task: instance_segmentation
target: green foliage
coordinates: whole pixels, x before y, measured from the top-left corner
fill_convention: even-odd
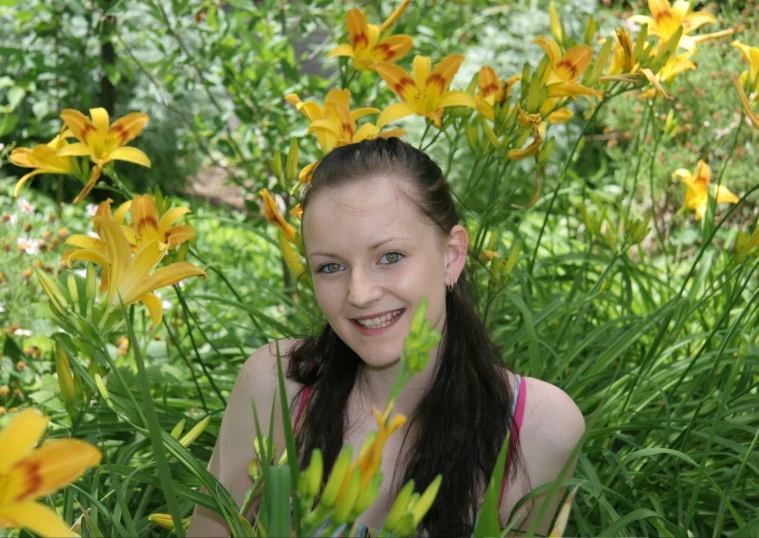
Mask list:
[[[404,124],[411,142],[427,148],[442,166],[461,205],[471,240],[468,266],[488,329],[513,370],[556,384],[578,402],[588,428],[574,477],[540,487],[530,495],[556,494],[561,484],[578,488],[567,535],[753,536],[757,531],[759,313],[756,250],[738,258],[732,250],[739,232],[749,235],[756,228],[756,131],[743,124],[729,76],[747,68],[728,37],[699,45],[696,70],[681,74],[667,88],[677,99],[642,101],[636,91],[614,97],[587,120],[588,104],[580,101],[570,122],[550,127],[556,149],[542,160],[509,161],[498,154],[488,125],[458,110],[439,132],[417,117]],[[206,468],[234,380],[244,359],[268,341],[308,333],[320,319],[312,288],[291,282],[276,239],[255,215],[193,201],[190,222],[199,236],[187,258],[207,270],[208,277],[162,291],[166,309],[162,326],[153,331],[142,307],[104,336],[80,308],[71,312],[80,336],[57,334],[46,298],[31,266],[35,261],[65,288],[72,272],[59,266],[62,245],[51,246],[64,223],[72,234],[90,231],[85,207],[57,203],[72,198],[78,186],[42,175],[23,195],[37,210],[25,214],[10,193],[20,170],[4,164],[0,195],[0,351],[0,406],[4,410],[33,404],[52,418],[51,435],[83,438],[105,450],[104,464],[51,500],[84,535],[169,535],[155,528],[150,514],[170,512],[173,525],[190,515],[196,503],[221,513],[236,535],[252,535],[253,527],[237,518],[240,508]],[[119,167],[125,185],[138,193],[156,185],[176,195],[201,165],[222,167],[256,210],[253,193],[267,186],[291,206],[298,200],[281,170],[312,162],[322,155],[299,114],[282,100],[286,93],[320,101],[331,86],[351,87],[354,104],[384,107],[396,100],[371,73],[354,73],[345,60],[323,60],[327,51],[343,37],[346,5],[321,0],[306,2],[95,1],[89,10],[80,0],[13,2],[0,0],[0,36],[18,36],[0,43],[0,153],[49,140],[58,132],[61,109],[106,106],[111,91],[115,117],[136,109],[150,114],[150,125],[135,143],[151,157],[153,168]],[[396,32],[414,35],[416,52],[437,59],[457,51],[468,57],[453,85],[465,88],[480,65],[493,65],[501,76],[537,67],[542,55],[531,39],[550,30],[544,2],[477,2],[418,2],[397,23]],[[313,470],[299,474],[294,457],[281,465],[262,461],[262,478],[252,488],[266,497],[262,522],[274,532],[289,529],[288,494],[303,488],[311,502],[295,507],[305,515],[314,507]],[[736,206],[711,205],[700,224],[680,212],[685,188],[670,179],[675,168],[693,169],[698,158],[710,161],[715,179],[745,198]],[[745,21],[740,40],[759,46],[755,12],[735,0],[722,5],[720,28]],[[556,2],[570,44],[583,42],[590,2]],[[498,524],[495,503],[501,475],[492,479],[476,535],[491,535]],[[68,356],[76,395],[74,402],[59,387],[64,366],[55,367],[55,345]],[[413,483],[396,512],[400,526],[413,521]],[[600,36],[607,37],[620,21],[609,11],[595,11]],[[383,20],[394,6],[371,3],[365,7],[370,21]],[[196,426],[197,439],[169,434],[182,420]],[[282,157],[294,139],[299,158],[288,167]],[[315,529],[334,513],[319,512],[321,520],[295,519]],[[423,333],[410,340],[425,348],[436,339]],[[87,276],[72,277],[81,300]],[[282,375],[279,404],[289,425]],[[295,451],[291,432],[285,427],[289,454]]]

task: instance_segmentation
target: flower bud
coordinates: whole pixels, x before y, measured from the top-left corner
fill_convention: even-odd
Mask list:
[[[68,307],[68,301],[58,286],[56,282],[41,269],[35,269],[38,278],[45,292],[54,306],[61,310],[65,311]]]
[[[398,494],[385,520],[383,527],[384,530],[392,532],[396,530],[398,522],[405,511],[414,489],[415,482],[412,478],[403,487]]]
[[[269,454],[273,453],[274,449],[269,440],[267,436],[259,436],[254,439],[253,444],[254,450],[259,460],[267,460]]]
[[[254,482],[260,477],[261,473],[261,469],[260,462],[256,459],[252,459],[249,464],[247,469],[250,479]]]
[[[369,482],[363,490],[359,492],[352,510],[351,516],[351,520],[355,520],[376,500],[383,477],[382,473],[378,472]]]
[[[69,273],[67,280],[67,286],[71,302],[74,304],[78,303],[79,299],[78,286],[75,275]]]
[[[275,151],[273,157],[269,163],[272,172],[279,182],[282,178],[282,160],[281,155],[279,151]]]
[[[307,480],[307,494],[309,498],[315,498],[319,491],[322,482],[323,472],[323,457],[321,452],[319,449],[315,449],[312,453],[309,466],[305,473]]]
[[[414,518],[414,526],[418,526],[431,507],[439,491],[442,480],[442,475],[437,475],[436,477],[424,492],[416,503],[412,510]]]
[[[188,448],[201,434],[206,428],[210,422],[211,416],[207,416],[197,424],[183,437],[179,441],[180,444],[186,448]]]
[[[91,302],[94,300],[97,294],[97,283],[94,264],[88,263],[86,271],[86,285],[85,287],[87,300]]]
[[[291,141],[286,164],[286,179],[288,182],[293,181],[296,177],[298,166],[298,141],[294,137]]]
[[[170,434],[172,438],[177,439],[178,439],[182,432],[183,432],[185,424],[185,419],[183,418],[178,422],[172,430]]]
[[[342,450],[337,459],[333,467],[322,494],[320,504],[326,508],[331,508],[333,507],[342,486],[343,482],[351,463],[352,453],[352,446],[346,445]]]
[[[74,383],[74,377],[72,373],[69,360],[65,350],[61,344],[56,341],[55,348],[55,364],[58,381],[61,392],[62,398],[67,407],[71,406],[74,402],[76,398],[76,391]]]
[[[361,484],[361,469],[357,466],[351,474],[345,490],[338,500],[333,517],[333,522],[337,525],[341,525],[346,522],[356,502],[357,497]]]

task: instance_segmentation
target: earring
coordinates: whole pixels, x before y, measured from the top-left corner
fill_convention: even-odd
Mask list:
[[[446,286],[448,290],[449,293],[452,293],[453,291],[453,289],[456,283],[456,280],[453,280],[455,281],[451,284]]]

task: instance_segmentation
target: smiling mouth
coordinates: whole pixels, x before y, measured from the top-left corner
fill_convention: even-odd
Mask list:
[[[365,320],[350,319],[352,323],[365,331],[370,331],[385,328],[391,326],[405,311],[405,309],[399,309],[390,314],[379,317],[379,321],[373,321],[369,322]]]

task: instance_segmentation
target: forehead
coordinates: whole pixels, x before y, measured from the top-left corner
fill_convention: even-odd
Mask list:
[[[391,236],[416,241],[426,239],[432,231],[431,227],[421,216],[418,210],[404,193],[398,181],[384,178],[370,181],[364,181],[321,191],[311,199],[303,216],[303,231],[304,241],[307,251],[325,248],[338,249],[342,247],[348,248],[363,245],[367,247],[378,240]]]

